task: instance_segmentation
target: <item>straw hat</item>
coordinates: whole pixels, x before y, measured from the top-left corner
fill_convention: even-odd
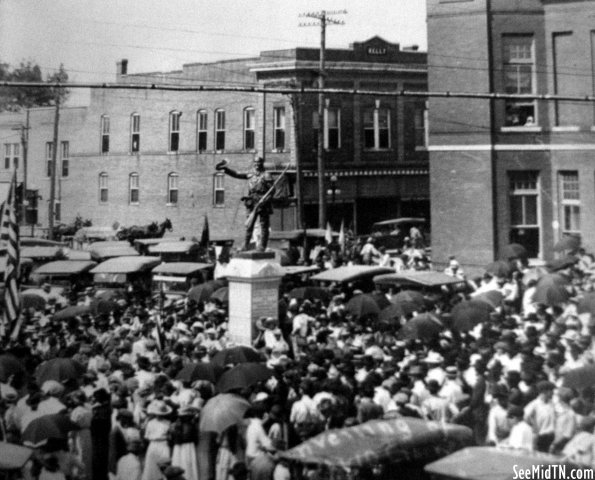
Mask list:
[[[146,413],[149,415],[162,416],[166,416],[172,413],[172,408],[163,401],[161,400],[154,400],[148,405]]]

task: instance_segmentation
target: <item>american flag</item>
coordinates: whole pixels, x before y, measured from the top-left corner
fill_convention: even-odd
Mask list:
[[[19,231],[16,216],[16,172],[15,170],[10,186],[7,198],[2,207],[0,217],[0,241],[7,247],[6,262],[6,267],[4,277],[5,284],[4,303],[4,328],[5,332],[12,331],[11,339],[17,340],[21,326],[19,321],[20,305],[18,282],[19,256]]]

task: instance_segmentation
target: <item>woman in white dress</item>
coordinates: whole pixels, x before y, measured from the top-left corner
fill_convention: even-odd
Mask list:
[[[149,443],[146,454],[144,467],[142,476],[142,480],[160,480],[164,477],[158,465],[168,462],[171,458],[170,448],[168,442],[168,433],[171,426],[171,422],[168,417],[172,412],[172,408],[161,400],[153,400],[149,405],[146,412],[149,417],[144,433],[144,437]]]
[[[172,465],[183,469],[186,480],[198,480],[198,463],[197,456],[198,426],[197,421],[199,410],[192,406],[187,405],[180,408],[178,412],[178,418],[172,425],[170,429],[170,440],[173,445],[172,458]]]

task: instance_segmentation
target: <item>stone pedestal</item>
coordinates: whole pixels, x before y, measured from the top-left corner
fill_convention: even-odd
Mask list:
[[[279,285],[284,273],[283,269],[275,259],[274,252],[243,252],[233,258],[228,266],[229,296],[229,334],[230,340],[239,345],[252,345],[252,341],[257,335],[255,323],[260,317],[269,317],[278,318]]]

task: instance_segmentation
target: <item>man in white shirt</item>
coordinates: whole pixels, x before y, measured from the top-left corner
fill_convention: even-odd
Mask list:
[[[536,437],[535,444],[537,450],[543,452],[548,452],[554,438],[556,415],[552,399],[555,385],[548,381],[540,381],[537,385],[538,397],[532,401],[525,407],[524,414],[524,418],[527,424],[531,426]]]
[[[503,445],[513,448],[523,449],[530,451],[534,451],[534,435],[531,426],[523,420],[523,415],[524,415],[522,407],[514,406],[509,408],[508,413],[508,417],[512,425],[509,437],[503,442]]]

